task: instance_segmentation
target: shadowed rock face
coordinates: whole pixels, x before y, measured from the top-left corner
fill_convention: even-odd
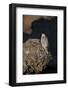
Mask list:
[[[50,53],[43,48],[40,42],[40,39],[30,39],[28,40],[24,43],[23,48],[24,49],[23,52],[23,65],[24,63],[23,67],[24,71],[23,73],[28,74],[33,73],[37,74],[35,73],[39,73],[43,71],[43,69],[45,69],[47,64],[48,64],[49,61],[51,57],[52,57]],[[48,53],[47,54],[47,52],[48,52]]]
[[[24,27],[24,32],[26,33],[31,32],[32,22],[36,20],[40,20],[38,19],[42,18],[50,20],[54,17],[46,16],[40,16],[28,15],[23,15],[23,21],[24,25],[23,23]]]

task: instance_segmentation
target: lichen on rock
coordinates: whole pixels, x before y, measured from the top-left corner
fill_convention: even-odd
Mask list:
[[[28,74],[30,74],[34,72],[35,73],[39,73],[43,71],[44,68],[45,70],[47,63],[48,65],[48,63],[50,59],[51,57],[52,59],[52,56],[50,52],[45,50],[42,46],[40,40],[41,39],[30,39],[26,41],[23,45],[23,73]],[[47,50],[48,50],[48,49],[47,48]],[[47,52],[48,52],[48,53],[47,54]]]

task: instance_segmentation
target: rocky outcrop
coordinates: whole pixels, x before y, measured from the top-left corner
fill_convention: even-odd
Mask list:
[[[47,54],[47,52],[42,46],[40,42],[40,39],[30,39],[26,41],[23,45],[23,73],[25,74],[38,73],[42,72],[44,68],[45,70],[46,66],[52,57],[52,56],[49,51]]]

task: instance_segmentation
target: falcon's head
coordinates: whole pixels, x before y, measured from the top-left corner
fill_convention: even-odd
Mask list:
[[[48,46],[48,39],[46,35],[44,34],[46,33],[42,33],[41,38],[41,43],[43,48],[46,49]]]
[[[43,33],[42,32],[41,39],[42,41],[43,39],[44,43],[47,38],[47,36]]]
[[[44,39],[46,38],[46,35],[43,33],[42,32],[41,38]]]

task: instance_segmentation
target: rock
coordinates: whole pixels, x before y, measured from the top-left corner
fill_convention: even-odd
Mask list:
[[[52,59],[52,56],[49,51],[47,54],[47,52],[42,46],[40,42],[40,39],[30,39],[26,41],[23,45],[23,73],[28,74],[35,73],[39,73],[43,71],[44,68],[45,70],[46,66],[50,60],[51,57]]]

